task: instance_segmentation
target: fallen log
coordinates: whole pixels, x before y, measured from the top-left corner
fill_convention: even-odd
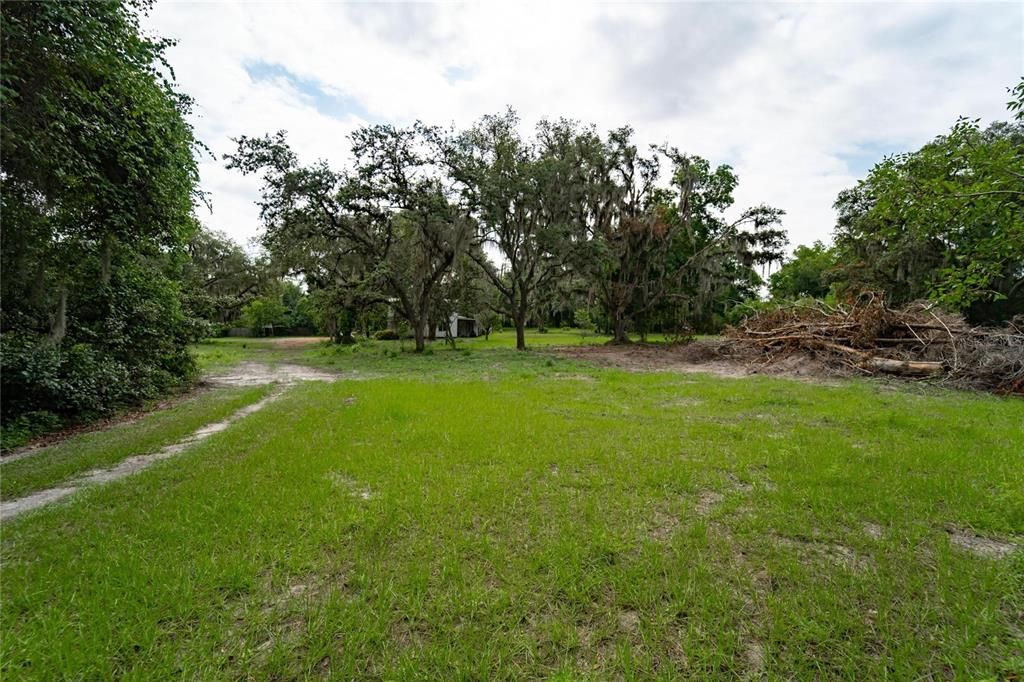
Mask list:
[[[896,374],[919,376],[929,376],[944,373],[944,366],[942,362],[901,360],[878,357],[869,357],[866,361],[866,366],[879,371]]]

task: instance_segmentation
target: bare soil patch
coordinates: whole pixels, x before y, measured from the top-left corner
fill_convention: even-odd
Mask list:
[[[274,338],[271,342],[276,348],[285,349],[294,349],[303,348],[329,340],[325,337],[284,337],[282,338]]]
[[[775,536],[774,541],[780,546],[791,548],[804,560],[814,559],[821,560],[856,571],[867,570],[873,566],[872,558],[860,554],[851,548],[841,544],[781,536]]]
[[[752,679],[760,677],[764,673],[765,665],[765,654],[764,647],[760,642],[755,639],[749,639],[744,642],[744,657],[747,669],[744,679]]]
[[[884,528],[879,524],[871,522],[864,522],[863,527],[864,533],[875,540],[880,540],[884,534]]]
[[[969,530],[948,525],[946,529],[952,544],[977,556],[989,559],[1000,559],[1010,556],[1017,548],[1018,544],[1010,540],[981,536],[976,534]]]
[[[695,510],[698,515],[705,516],[709,514],[713,508],[724,500],[724,496],[720,493],[713,491],[709,491],[705,490],[700,492],[695,506]]]
[[[273,365],[257,362],[242,362],[226,370],[222,373],[209,376],[207,380],[210,384],[226,386],[252,386],[270,383],[281,383],[288,384],[300,381],[334,381],[339,375],[296,364],[277,364]]]
[[[667,371],[683,373],[706,373],[725,378],[739,378],[761,374],[805,378],[836,376],[837,371],[812,358],[803,358],[769,364],[751,363],[728,356],[725,342],[712,340],[701,340],[681,345],[664,345],[642,344],[553,347],[550,351],[562,357],[590,362],[602,366],[614,367],[632,371]]]

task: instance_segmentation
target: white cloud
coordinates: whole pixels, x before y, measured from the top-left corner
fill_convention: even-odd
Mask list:
[[[161,2],[145,22],[155,33],[180,40],[169,56],[181,88],[197,99],[196,130],[218,157],[202,162],[202,181],[215,206],[206,223],[246,242],[258,232],[258,181],[225,170],[219,156],[233,148],[229,138],[286,129],[301,158],[345,163],[348,132],[367,121],[408,122],[417,118],[433,123],[467,125],[481,115],[514,106],[528,127],[543,116],[569,116],[607,128],[629,122],[642,142],[668,143],[734,166],[741,178],[737,204],[766,203],[784,208],[793,245],[829,237],[834,218],[831,206],[838,191],[854,183],[876,155],[915,148],[965,115],[990,120],[1005,117],[1006,89],[1024,73],[1024,6],[1017,4],[781,4],[580,5],[576,4],[368,5],[257,3],[194,4]],[[254,68],[267,67],[261,77],[253,78]]]

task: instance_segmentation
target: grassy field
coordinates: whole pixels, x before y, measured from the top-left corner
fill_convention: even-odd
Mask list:
[[[983,537],[1020,541],[1024,520],[1024,401],[866,382],[822,385],[779,379],[620,372],[531,353],[468,346],[417,356],[378,343],[356,348],[244,349],[232,339],[217,366],[247,358],[299,361],[344,371],[363,370],[365,380],[301,384],[275,402],[181,455],[125,480],[78,494],[73,500],[3,525],[2,675],[4,679],[499,679],[786,678],[853,679],[1005,678],[1023,674],[1024,551],[981,557],[962,545],[986,546]]]

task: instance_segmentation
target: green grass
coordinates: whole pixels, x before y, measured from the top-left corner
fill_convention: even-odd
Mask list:
[[[304,679],[733,678],[747,674],[800,679],[994,678],[1022,673],[1017,626],[1024,607],[1024,551],[1002,560],[981,559],[951,545],[946,525],[1007,537],[1024,532],[1024,401],[941,391],[899,390],[869,382],[822,385],[767,378],[728,380],[696,375],[623,373],[502,350],[394,357],[313,349],[302,355],[328,365],[402,367],[376,380],[299,385],[276,402],[182,454],[121,482],[81,493],[71,501],[5,524],[3,535],[2,672],[4,679]]]
[[[152,453],[183,438],[205,424],[222,419],[241,407],[256,401],[268,392],[268,386],[243,389],[218,389],[207,391],[181,401],[167,409],[149,413],[134,421],[117,425],[106,430],[80,434],[69,438],[38,453],[0,465],[0,496],[7,498],[19,497],[34,491],[54,486],[92,469],[110,466],[132,456]]]

